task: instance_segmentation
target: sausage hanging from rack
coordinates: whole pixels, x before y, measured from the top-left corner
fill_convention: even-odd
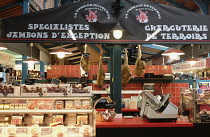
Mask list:
[[[87,53],[87,44],[85,44],[84,53],[81,58],[80,63],[80,64],[82,68],[85,72],[88,72],[90,67],[89,56],[84,56],[85,53]]]
[[[142,57],[141,50],[141,46],[142,45],[138,44],[138,56],[135,63],[134,74],[138,76],[139,77],[145,73],[146,66],[145,61],[142,61],[141,58]]]
[[[105,75],[102,64],[102,56],[103,52],[100,44],[100,53],[99,64],[99,68],[97,74],[97,84],[100,88],[102,86],[105,78]]]
[[[132,75],[132,74],[128,65],[128,57],[127,53],[128,53],[127,49],[125,49],[125,55],[124,64],[122,68],[122,83],[123,85],[127,83],[128,83],[128,82],[130,79]]]

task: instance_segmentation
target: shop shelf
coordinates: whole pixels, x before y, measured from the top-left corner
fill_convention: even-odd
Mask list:
[[[0,114],[39,114],[37,113],[41,114],[39,113],[44,114],[61,114],[76,113],[93,113],[94,110],[93,109],[87,110],[30,110],[26,109],[28,110],[0,110]]]

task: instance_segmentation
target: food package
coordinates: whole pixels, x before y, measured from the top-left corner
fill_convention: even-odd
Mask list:
[[[73,128],[68,128],[67,130],[67,134],[74,135],[79,134],[79,128],[77,127],[71,127]]]
[[[65,101],[65,109],[74,109],[74,101]]]
[[[56,101],[55,104],[56,109],[63,109],[64,107],[64,102],[62,101]]]
[[[92,131],[91,132],[91,128],[90,125],[83,125],[83,135],[86,136],[90,136]]]
[[[47,110],[51,110],[54,109],[54,101],[46,101],[46,102],[45,106]]]
[[[75,100],[74,103],[74,109],[81,109],[81,100]]]
[[[56,128],[57,133],[57,137],[63,137],[65,132],[65,128],[64,125],[57,125]]]
[[[20,125],[22,122],[22,118],[24,117],[20,116],[12,116],[11,120],[11,124],[16,125]]]
[[[90,101],[88,100],[83,100],[82,103],[82,109],[90,109],[91,108]]]
[[[33,116],[32,117],[32,124],[36,124],[40,125],[43,124],[43,120],[44,116],[39,116],[35,115]]]
[[[24,128],[16,128],[16,136],[26,136],[28,133],[28,128],[26,127]]]
[[[10,103],[10,108],[11,110],[15,109],[15,104],[14,103]]]
[[[31,132],[32,137],[38,137],[39,133],[39,125],[32,125],[30,129],[32,130],[30,130]]]
[[[37,104],[37,109],[38,109],[42,110],[45,109],[45,101],[38,101]]]
[[[63,115],[54,115],[53,117],[53,121],[51,122],[56,123],[58,124],[59,123],[63,124]]]
[[[79,125],[88,125],[89,121],[88,122],[89,117],[88,114],[77,114],[76,120],[76,124]]]
[[[36,102],[34,101],[28,101],[27,106],[28,109],[32,109],[30,110],[36,109]]]
[[[9,103],[5,103],[4,105],[4,109],[10,109],[10,104]]]
[[[15,131],[15,127],[8,127],[8,130],[7,130],[9,137],[15,137],[15,133],[16,135]]]
[[[41,128],[41,136],[44,137],[51,137],[53,132],[53,129],[51,128]]]

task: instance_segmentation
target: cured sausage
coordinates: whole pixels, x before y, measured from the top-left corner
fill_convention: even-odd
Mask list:
[[[123,85],[129,82],[130,78],[131,78],[132,74],[128,65],[128,57],[127,52],[128,52],[126,48],[125,51],[125,57],[124,64],[122,68],[122,83]]]
[[[89,57],[84,56],[84,55],[83,53],[80,61],[80,64],[82,68],[85,72],[88,72],[90,67]],[[85,44],[85,48],[84,53],[87,53],[87,44]]]
[[[100,47],[100,53],[99,64],[99,68],[97,74],[97,84],[100,88],[102,86],[105,78],[105,75],[102,64],[102,54],[103,54],[101,46]]]
[[[141,58],[142,57],[141,50],[141,46],[142,45],[138,44],[138,56],[135,63],[134,74],[138,76],[139,77],[145,73],[146,66],[145,61],[142,61]]]

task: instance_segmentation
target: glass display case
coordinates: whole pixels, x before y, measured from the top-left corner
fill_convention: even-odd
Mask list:
[[[181,99],[180,106],[181,114],[184,115],[188,115],[190,120],[191,121],[195,123],[210,123],[210,90],[208,89],[194,89],[196,88],[184,89],[185,88],[181,89]]]
[[[94,137],[96,132],[95,129],[95,121],[94,110],[92,106],[92,97],[0,97],[0,134],[7,136],[22,136],[33,137],[37,136],[60,137],[69,137],[74,136],[81,137],[86,136]]]

